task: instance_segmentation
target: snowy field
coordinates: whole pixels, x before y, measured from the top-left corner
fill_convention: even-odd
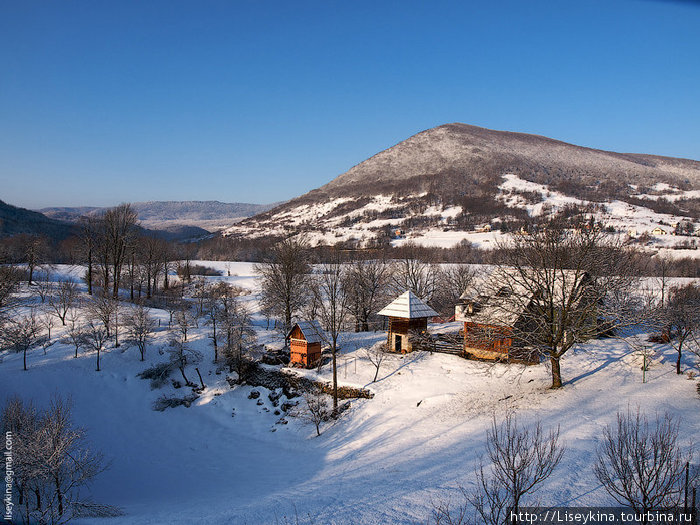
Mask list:
[[[649,344],[655,352],[646,382],[642,384],[641,357],[624,340],[599,339],[577,348],[562,358],[563,390],[549,390],[551,380],[547,366],[496,365],[470,361],[454,356],[416,352],[405,356],[391,355],[382,366],[377,383],[371,383],[375,371],[361,350],[386,337],[383,332],[342,334],[338,376],[341,384],[366,387],[376,395],[372,400],[356,400],[337,422],[324,424],[320,438],[311,424],[276,412],[266,389],[257,387],[260,403],[248,397],[253,387],[229,387],[224,373],[216,374],[205,326],[192,330],[188,339],[206,357],[199,366],[206,388],[194,405],[155,412],[151,405],[161,394],[186,394],[187,388],[153,390],[135,375],[154,363],[167,360],[162,353],[168,337],[167,312],[152,310],[161,324],[141,363],[137,349],[109,348],[101,358],[101,372],[95,372],[95,353],[83,352],[75,359],[71,345],[59,343],[46,350],[33,350],[28,357],[29,371],[22,371],[22,354],[4,355],[0,368],[0,400],[16,394],[44,406],[55,392],[72,397],[76,422],[87,429],[90,442],[111,461],[111,468],[99,476],[91,489],[94,500],[120,506],[126,514],[118,518],[82,520],[76,523],[112,525],[141,524],[423,524],[429,521],[432,503],[458,496],[457,487],[471,485],[475,463],[485,454],[485,435],[494,414],[499,418],[512,409],[525,424],[541,419],[546,428],[559,426],[566,450],[562,463],[537,495],[544,505],[601,505],[614,503],[593,476],[592,460],[604,426],[614,421],[617,411],[638,408],[651,417],[667,411],[683,419],[680,443],[685,447],[700,434],[700,397],[694,392],[698,381],[675,375],[675,355],[668,345]],[[245,299],[252,310],[257,310],[257,286],[252,263],[201,263],[224,271],[220,278],[252,291]],[[259,341],[269,346],[281,346],[281,334],[267,329],[264,318],[254,315]],[[54,278],[79,275],[79,268],[59,267]],[[328,365],[320,375],[331,378]]]

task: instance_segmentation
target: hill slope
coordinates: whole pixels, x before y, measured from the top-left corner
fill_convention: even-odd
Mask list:
[[[50,238],[60,240],[68,237],[74,233],[74,227],[63,222],[49,218],[40,213],[8,204],[0,200],[0,237],[10,236],[23,233],[30,234],[45,235]]]
[[[386,239],[390,232],[398,227],[414,232],[431,228],[453,231],[468,231],[478,224],[498,219],[525,220],[532,216],[526,205],[545,202],[553,192],[562,197],[561,202],[585,206],[589,203],[609,203],[624,202],[667,215],[669,220],[678,220],[682,217],[700,217],[700,162],[652,155],[618,153],[582,147],[536,135],[490,130],[464,124],[448,124],[419,133],[355,166],[325,185],[260,215],[243,221],[225,231],[226,235],[257,236],[307,232],[320,243],[332,243],[338,240]]]

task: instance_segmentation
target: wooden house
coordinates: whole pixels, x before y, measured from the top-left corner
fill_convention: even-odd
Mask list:
[[[290,342],[290,366],[295,366],[307,368],[311,368],[317,365],[321,358],[321,346],[324,339],[324,332],[318,321],[299,321],[293,326],[288,335]]]
[[[377,314],[388,317],[389,324],[387,338],[388,347],[390,351],[401,353],[411,352],[412,348],[409,336],[411,332],[426,332],[428,319],[438,315],[435,311],[412,292],[406,291],[383,309]]]
[[[513,362],[538,363],[540,357],[523,343],[523,334],[532,333],[534,322],[537,316],[534,312],[538,304],[543,301],[543,295],[534,293],[535,286],[522,276],[528,270],[520,269],[498,268],[478,276],[460,298],[460,302],[455,309],[455,320],[464,322],[464,352],[467,357],[489,360]],[[582,278],[569,270],[559,270],[554,281],[550,286],[555,298],[572,297],[573,290],[589,281],[588,277]]]

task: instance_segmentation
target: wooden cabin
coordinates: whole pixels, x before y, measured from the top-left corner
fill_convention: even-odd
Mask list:
[[[412,351],[412,347],[409,336],[413,332],[426,332],[428,319],[438,315],[435,311],[412,292],[406,291],[383,309],[377,314],[388,317],[388,324],[387,343],[390,352],[405,353]]]
[[[455,320],[464,322],[464,353],[466,357],[488,360],[534,364],[539,363],[539,355],[523,343],[523,338],[516,335],[532,332],[536,306],[542,302],[542,294],[534,295],[532,286],[526,286],[518,270],[511,268],[498,268],[477,276],[460,298],[460,302],[455,309]],[[571,297],[575,287],[586,286],[588,278],[576,277],[572,270],[560,270],[557,274],[558,278],[551,286],[556,297]]]
[[[290,366],[294,366],[308,368],[312,368],[317,365],[321,358],[321,346],[324,339],[324,332],[318,321],[299,321],[293,326],[288,335],[290,343]]]

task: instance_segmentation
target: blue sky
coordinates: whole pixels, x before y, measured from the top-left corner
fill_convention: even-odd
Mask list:
[[[144,2],[0,0],[0,199],[19,206],[108,205],[141,200],[216,200],[266,203],[291,198],[319,186],[372,155],[420,131],[449,122],[463,122],[490,128],[534,133],[590,147],[700,159],[700,4],[695,2],[623,1],[364,2],[184,1]]]

